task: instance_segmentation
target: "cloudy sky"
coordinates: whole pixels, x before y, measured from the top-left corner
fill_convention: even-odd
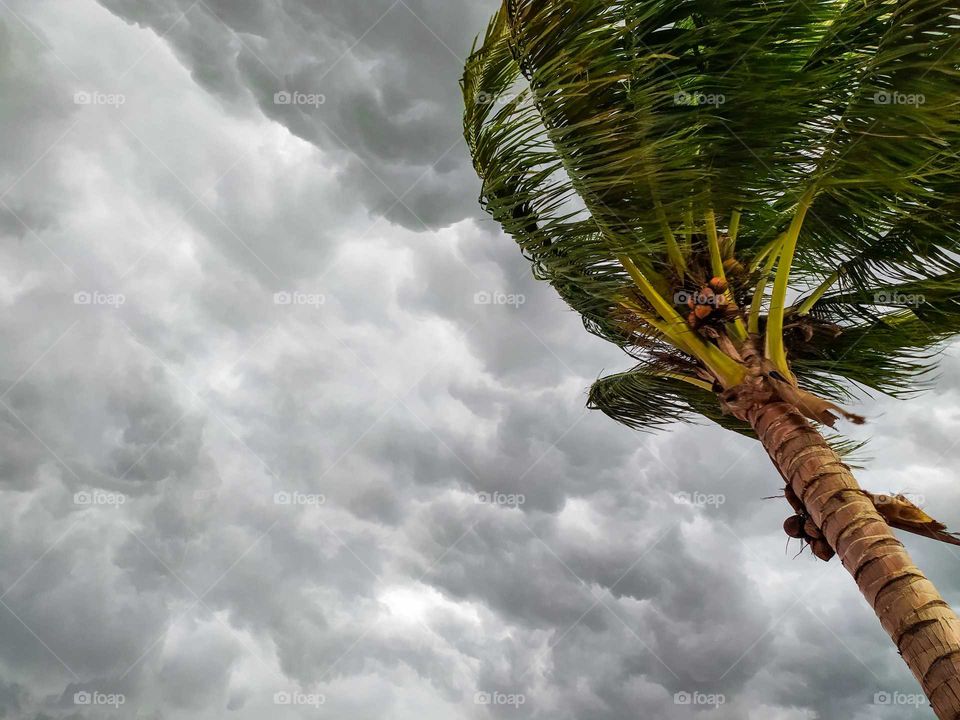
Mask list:
[[[759,446],[715,428],[680,426],[655,436],[636,434],[584,409],[586,388],[599,374],[629,367],[629,359],[587,333],[547,286],[535,284],[520,253],[476,207],[477,186],[459,138],[459,75],[464,55],[497,3],[487,0],[0,0],[0,303],[0,494],[0,718],[349,718],[387,720],[469,718],[799,720],[933,717],[917,699],[918,687],[844,570],[786,547],[777,477]],[[960,527],[959,361],[948,348],[937,391],[910,402],[865,399],[865,488],[910,492],[943,521]],[[960,557],[954,548],[905,537],[916,559],[955,607],[960,604]],[[678,505],[683,492],[712,502]]]

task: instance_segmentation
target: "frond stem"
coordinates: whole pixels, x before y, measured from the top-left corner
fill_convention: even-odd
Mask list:
[[[805,316],[809,314],[814,306],[823,296],[840,278],[842,274],[842,269],[838,269],[832,273],[814,290],[812,294],[803,301],[797,308],[797,315],[801,316]]]
[[[655,205],[658,218],[666,245],[667,253],[670,260],[681,279],[684,277],[686,270],[686,263],[682,252],[671,229],[665,213],[659,200],[655,200]]]
[[[724,387],[732,387],[740,383],[745,375],[743,367],[716,347],[706,342],[692,331],[690,327],[669,302],[660,295],[631,259],[624,255],[618,255],[618,259],[634,281],[641,293],[663,320],[659,321],[649,318],[644,318],[677,347],[700,360],[718,379]]]
[[[662,372],[663,373],[655,373],[662,377],[681,381],[705,390],[712,392],[714,388],[712,384],[704,380],[680,373]]]
[[[772,251],[778,251],[787,233],[782,233],[770,242],[760,251],[756,255],[750,263],[748,269],[751,273],[757,270],[760,266],[769,256]]]
[[[766,288],[770,274],[776,261],[779,256],[780,250],[784,235],[781,235],[778,239],[777,243],[767,251],[767,258],[753,295],[748,320],[748,331],[751,335],[755,335],[759,334],[759,323],[762,306]]]
[[[783,376],[789,379],[793,378],[788,366],[783,338],[783,328],[786,305],[786,297],[792,265],[801,229],[806,215],[813,201],[816,191],[815,183],[803,194],[798,203],[793,219],[784,239],[780,252],[771,300],[766,329],[765,355]]]
[[[734,210],[731,215],[728,234],[729,238],[729,243],[731,255],[735,255],[735,245],[739,230],[741,218],[741,210]]]
[[[705,214],[707,237],[713,275],[726,281],[725,273],[714,211],[709,208]],[[747,333],[742,321],[739,317],[733,323],[733,334],[736,340],[742,343],[747,339]],[[736,306],[732,293],[729,289],[724,293],[729,302]]]

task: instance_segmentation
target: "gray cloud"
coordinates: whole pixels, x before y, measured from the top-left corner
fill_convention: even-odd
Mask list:
[[[368,211],[415,229],[445,225],[478,214],[470,189],[476,187],[460,138],[458,80],[473,37],[483,29],[492,3],[464,5],[426,1],[373,0],[361,3],[325,2],[248,2],[175,0],[146,4],[131,0],[102,0],[102,4],[120,17],[163,36],[189,69],[194,80],[231,106],[255,103],[265,115],[343,162],[338,174],[345,188],[359,195]],[[286,92],[322,96],[323,102],[276,104],[275,93]]]

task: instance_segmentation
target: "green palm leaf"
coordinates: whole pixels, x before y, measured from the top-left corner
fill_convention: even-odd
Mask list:
[[[703,416],[742,431],[720,413],[714,390],[735,385],[743,375],[736,356],[749,327],[760,332],[771,361],[807,389],[838,401],[859,387],[897,394],[922,387],[935,363],[939,345],[960,329],[960,171],[955,154],[960,145],[960,2],[792,2],[605,0],[507,1],[476,48],[464,72],[465,133],[482,185],[481,202],[530,258],[535,276],[551,283],[591,330],[642,361],[632,372],[599,380],[591,393],[591,405],[634,427],[657,427],[665,421]],[[683,301],[716,275],[731,283],[728,312],[699,324]]]

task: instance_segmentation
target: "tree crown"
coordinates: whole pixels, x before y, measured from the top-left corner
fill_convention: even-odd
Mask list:
[[[700,415],[747,433],[744,423],[723,414],[715,393],[739,385],[745,373],[739,355],[748,340],[760,345],[770,366],[805,392],[842,402],[857,388],[899,395],[925,387],[943,341],[960,330],[960,144],[960,2],[796,0],[506,0],[468,60],[463,79],[465,136],[482,184],[481,203],[520,246],[538,278],[551,283],[592,332],[620,346],[638,362],[632,370],[596,381],[589,402],[620,421],[641,429]]]

